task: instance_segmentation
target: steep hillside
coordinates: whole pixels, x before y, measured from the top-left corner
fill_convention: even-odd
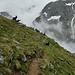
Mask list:
[[[9,20],[1,16],[0,17],[0,75],[75,75],[75,57],[69,52],[58,45],[54,40],[49,38],[36,30],[32,29],[34,28],[26,27],[25,25],[14,22],[16,21]]]

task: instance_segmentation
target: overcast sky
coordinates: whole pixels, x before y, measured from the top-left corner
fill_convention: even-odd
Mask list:
[[[52,1],[57,1],[55,0],[0,0],[0,13],[2,11],[6,11],[12,15],[13,16],[17,15],[20,20],[21,18],[21,22],[26,23],[24,24],[30,25],[34,19],[38,16],[41,11],[46,4]]]

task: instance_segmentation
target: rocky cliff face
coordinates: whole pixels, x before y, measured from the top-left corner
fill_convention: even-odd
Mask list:
[[[37,17],[33,23],[36,25],[35,23],[39,23],[40,21],[40,24],[43,20],[45,22],[50,26],[44,30],[46,34],[46,31],[49,31],[54,33],[54,37],[55,35],[58,39],[68,41],[69,42],[70,41],[75,42],[74,39],[75,41],[75,0],[59,0],[55,2],[51,2],[46,5],[41,12],[39,17]],[[60,27],[61,31],[58,31],[58,29],[57,26],[59,25],[61,28]],[[53,28],[53,26],[56,28],[56,29]]]

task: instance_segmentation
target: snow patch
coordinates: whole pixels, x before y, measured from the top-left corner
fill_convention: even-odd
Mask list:
[[[42,13],[47,17],[47,13],[46,12]]]
[[[67,6],[70,6],[75,4],[75,2],[73,3],[74,2],[70,3],[66,3]]]
[[[48,21],[53,20],[59,20],[61,16],[60,15],[58,16],[51,16],[48,20],[47,18]]]

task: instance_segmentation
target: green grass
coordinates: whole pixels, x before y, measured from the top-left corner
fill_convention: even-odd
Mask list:
[[[18,75],[27,75],[28,69],[31,62],[29,61],[35,57],[34,55],[36,55],[36,57],[41,58],[42,58],[42,61],[40,62],[41,74],[44,75],[75,75],[75,58],[72,54],[61,47],[52,39],[47,37],[40,33],[35,31],[33,28],[25,26],[26,25],[20,24],[19,24],[11,20],[9,20],[1,16],[0,17],[0,58],[3,57],[4,59],[3,63],[0,59],[0,73],[4,75],[16,75],[16,72],[18,72]],[[50,45],[48,46],[45,45],[45,42],[50,42]]]

